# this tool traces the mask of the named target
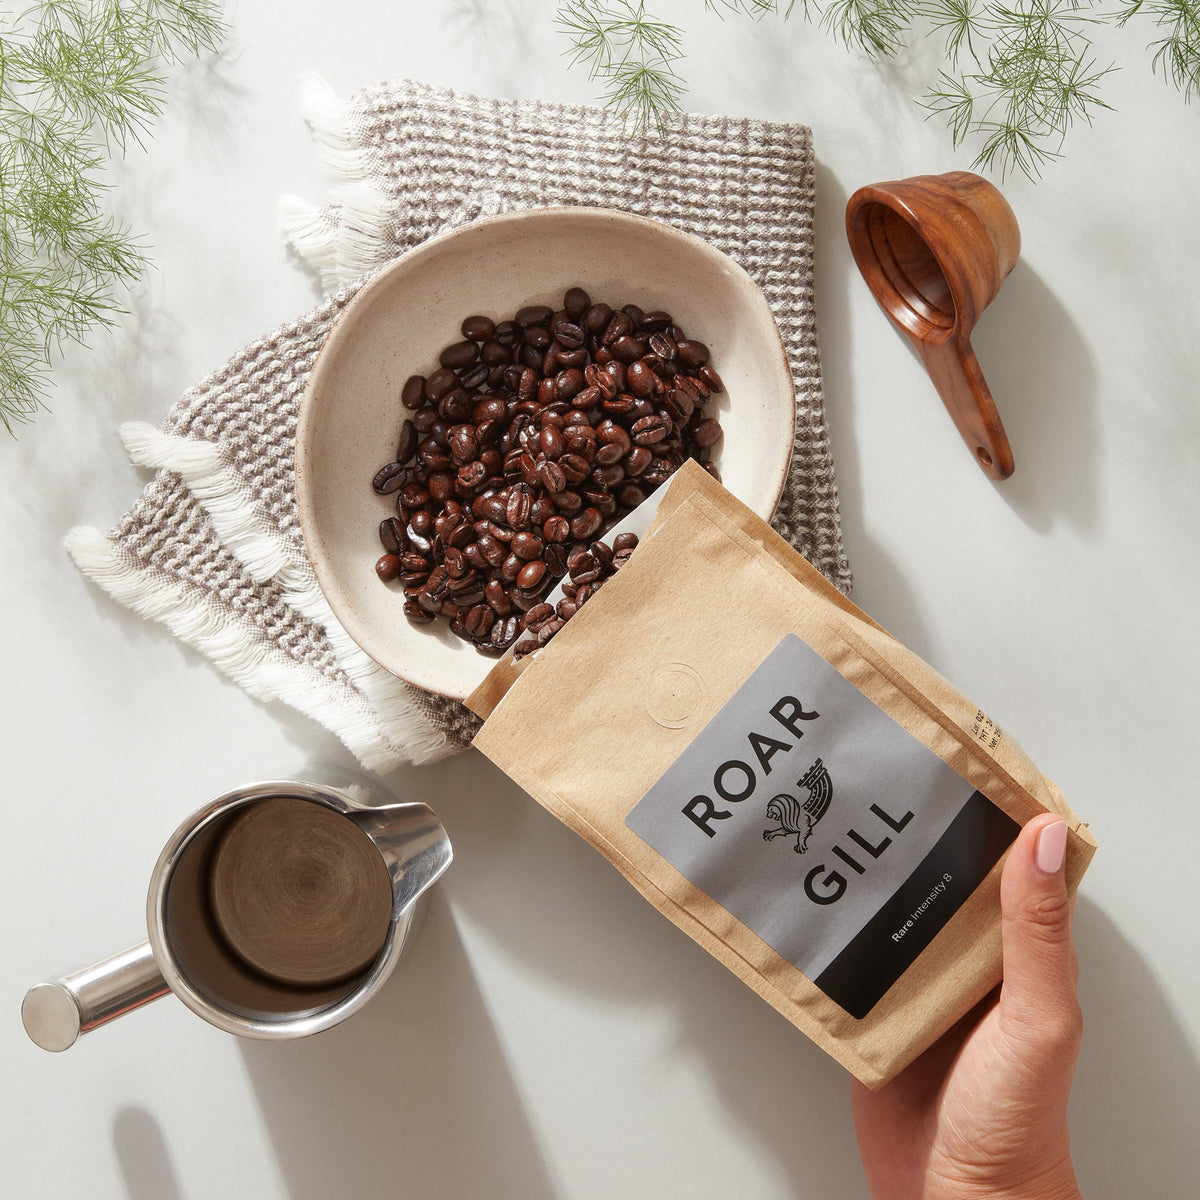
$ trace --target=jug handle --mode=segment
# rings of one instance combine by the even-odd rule
[[[37,984],[26,993],[21,1008],[22,1023],[30,1039],[43,1049],[58,1052],[68,1049],[81,1033],[85,1033],[168,993],[169,988],[158,968],[149,942],[143,942],[81,971],[54,981]]]

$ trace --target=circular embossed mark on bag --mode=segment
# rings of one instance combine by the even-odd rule
[[[701,708],[705,695],[705,688],[702,678],[694,668],[682,663],[669,663],[658,668],[648,682],[647,690],[646,709],[654,721],[666,728],[682,728],[693,720]]]

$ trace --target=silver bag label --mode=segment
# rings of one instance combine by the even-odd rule
[[[790,633],[779,643],[631,811],[625,823],[631,830],[856,1018],[865,1016],[988,874],[1018,832],[1018,825],[827,663],[800,638]]]

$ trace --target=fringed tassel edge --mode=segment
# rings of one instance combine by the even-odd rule
[[[327,682],[313,679],[292,661],[281,658],[251,633],[240,628],[227,611],[216,611],[204,597],[189,595],[185,587],[129,562],[109,539],[92,527],[80,526],[69,531],[64,544],[82,573],[119,602],[140,616],[160,622],[183,642],[207,657],[249,694],[262,701],[281,700],[334,732],[367,770],[388,771],[402,761],[391,747],[380,741],[374,722],[359,698],[335,699]]]
[[[339,666],[370,707],[378,724],[375,738],[397,762],[426,763],[445,756],[455,749],[422,709],[416,691],[371,660],[348,635],[328,605],[307,561],[296,556],[293,548],[264,519],[216,444],[163,433],[144,423],[129,422],[119,430],[132,459],[140,465],[177,472],[202,508],[207,512],[223,545],[235,555],[255,582],[276,582],[287,604],[324,631]]]
[[[316,140],[320,160],[332,182],[332,204],[324,210],[293,196],[282,197],[279,206],[279,228],[293,249],[319,273],[325,291],[355,281],[378,266],[385,256],[394,213],[383,190],[373,182],[367,149],[354,126],[354,106],[338,99],[321,77],[309,73],[300,79],[299,107]]]

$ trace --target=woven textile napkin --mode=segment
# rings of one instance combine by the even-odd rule
[[[654,217],[706,239],[738,261],[763,289],[784,338],[796,386],[796,449],[774,525],[840,589],[850,591],[823,407],[813,299],[814,164],[810,130],[798,125],[691,115],[669,118],[660,137],[632,136],[621,115],[596,108],[488,100],[405,81],[380,84],[340,103],[319,80],[308,79],[301,103],[331,178],[331,201],[320,207],[286,196],[281,202],[281,225],[292,246],[319,273],[327,300],[304,315],[246,346],[173,405],[160,431],[140,423],[121,427],[132,459],[157,473],[114,530],[74,529],[66,543],[84,573],[138,614],[161,621],[259,699],[284,701],[334,731],[365,767],[382,772],[402,762],[428,762],[469,745],[478,721],[457,702],[427,695],[383,671],[355,646],[327,607],[305,555],[294,494],[293,449],[298,410],[311,366],[333,322],[371,272],[441,230],[483,216],[525,207],[572,204],[608,206]]]

